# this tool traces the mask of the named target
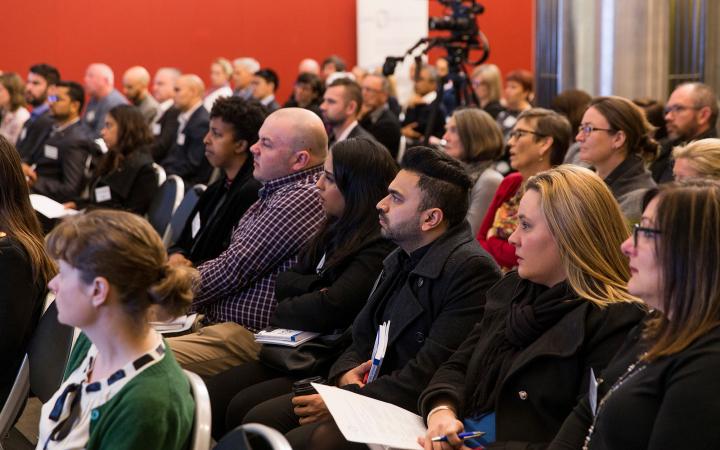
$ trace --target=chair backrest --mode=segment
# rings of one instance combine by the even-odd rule
[[[50,399],[60,386],[70,354],[72,348],[75,329],[71,327],[58,322],[58,315],[57,306],[54,301],[47,308],[40,320],[31,340],[28,351],[30,371],[30,390],[44,403]]]
[[[4,439],[10,431],[24,406],[28,397],[30,384],[29,380],[30,376],[29,365],[27,354],[23,360],[17,374],[10,392],[0,412],[0,440]]]
[[[147,213],[148,220],[161,237],[163,236],[173,214],[182,200],[184,195],[184,184],[182,179],[176,175],[170,175],[160,188],[153,199]]]
[[[197,204],[201,196],[206,190],[206,185],[201,184],[197,184],[187,191],[181,203],[173,214],[163,237],[164,243],[167,249],[178,240],[193,210]]]
[[[187,370],[183,370],[189,381],[193,398],[195,403],[195,409],[193,429],[191,439],[190,450],[209,450],[211,445],[211,411],[209,394],[203,380],[196,374]]]
[[[273,450],[293,450],[286,438],[278,431],[270,427],[256,423],[249,423],[237,427],[225,435],[214,448],[214,450],[252,450],[247,438],[248,433],[257,435],[265,440]]]
[[[156,163],[153,163],[152,166],[157,176],[158,184],[158,186],[162,186],[166,179],[167,178],[166,173],[163,167]]]

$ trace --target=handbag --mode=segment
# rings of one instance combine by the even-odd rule
[[[351,327],[340,333],[320,336],[297,347],[290,347],[272,344],[263,344],[260,351],[259,360],[262,364],[289,375],[298,376],[313,375],[326,372],[332,364],[352,342]]]

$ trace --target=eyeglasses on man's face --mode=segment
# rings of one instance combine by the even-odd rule
[[[644,227],[639,224],[635,224],[633,227],[633,246],[637,249],[638,241],[638,235],[641,234],[643,238],[648,239],[653,239],[656,235],[661,234],[661,230],[653,228]]]
[[[578,133],[580,133],[585,136],[589,136],[592,132],[597,131],[605,131],[609,133],[614,133],[617,131],[616,130],[609,128],[602,128],[596,127],[590,124],[586,123],[587,124],[581,124],[578,128]]]
[[[677,104],[674,105],[669,105],[665,107],[663,111],[665,115],[672,114],[674,115],[682,112],[688,110],[697,110],[701,108],[690,106],[688,106]]]

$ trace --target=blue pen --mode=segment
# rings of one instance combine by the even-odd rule
[[[458,437],[463,440],[471,439],[483,436],[486,432],[476,431],[470,431],[468,432],[462,432],[458,434]],[[432,442],[448,442],[447,436],[438,436],[431,439]]]

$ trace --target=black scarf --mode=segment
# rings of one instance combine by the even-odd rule
[[[480,378],[471,381],[476,384],[473,391],[472,384],[467,385],[468,393],[472,391],[471,399],[466,408],[465,415],[471,417],[494,411],[501,384],[506,377],[516,357],[546,331],[583,302],[565,281],[550,288],[525,280],[520,280],[513,292],[488,292],[488,297],[495,296],[494,302],[498,302],[509,306],[487,312],[481,323],[487,333],[480,339],[469,364],[478,366],[478,371],[469,370],[468,373],[481,373]]]

